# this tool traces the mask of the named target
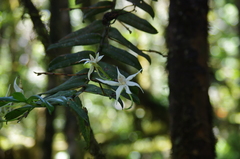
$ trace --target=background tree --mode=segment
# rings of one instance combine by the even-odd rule
[[[152,61],[151,66],[143,58],[139,58],[142,66],[144,67],[143,74],[136,79],[144,89],[144,94],[141,94],[141,104],[128,111],[119,111],[111,107],[112,103],[99,96],[87,95],[83,97],[84,103],[87,107],[91,122],[97,141],[101,143],[102,150],[106,153],[108,158],[145,158],[161,158],[165,159],[169,157],[169,152],[171,146],[168,135],[168,113],[167,115],[168,104],[167,95],[168,97],[167,74],[165,71],[165,65],[166,59],[154,53],[148,53]],[[239,110],[239,87],[238,83],[239,75],[239,53],[238,49],[239,43],[237,31],[239,15],[238,17],[239,12],[233,0],[216,0],[209,3],[211,9],[208,14],[209,22],[209,31],[210,55],[209,64],[211,67],[211,85],[209,91],[210,98],[216,115],[214,122],[214,132],[218,140],[216,147],[216,152],[219,159],[232,158],[239,158]],[[46,71],[46,61],[43,46],[38,40],[39,35],[34,33],[30,16],[26,11],[23,17],[24,6],[18,4],[18,0],[2,0],[0,6],[0,76],[0,92],[1,96],[5,96],[9,85],[12,84],[17,74],[18,75],[24,89],[26,96],[45,91],[46,81],[46,76],[37,76],[32,73],[35,71]],[[15,158],[38,158],[41,153],[39,146],[40,141],[42,141],[45,119],[42,109],[37,109],[29,114],[27,118],[21,121],[21,123],[10,122],[1,129],[0,134],[0,159],[4,154],[8,154]],[[121,33],[142,49],[146,49],[159,50],[165,53],[165,49],[164,29],[168,23],[168,1],[162,0],[155,3],[146,0],[145,2],[152,5],[156,12],[154,20],[139,8],[135,14],[148,19],[158,30],[159,34],[149,36],[128,26],[132,30],[132,35],[121,25]],[[58,108],[53,122],[55,132],[53,138],[53,157],[62,159],[70,156],[70,152],[67,152],[67,144],[63,130],[64,123],[68,125],[64,116],[64,111]],[[49,1],[33,1],[35,5],[38,9],[44,24],[48,28],[51,13]],[[77,9],[69,11],[73,30],[85,27],[89,23],[82,23],[81,14],[80,10]],[[76,138],[72,135],[71,137],[75,144],[68,145],[84,151],[84,143],[82,139]],[[69,78],[65,76],[56,77],[62,81]],[[69,0],[69,5],[75,7],[74,0]],[[78,66],[74,66],[74,71],[78,71],[82,68]],[[126,1],[119,1],[121,6],[125,3],[131,5]],[[90,157],[86,151],[80,153],[86,156]],[[133,71],[131,67],[126,70]],[[70,122],[74,127],[74,122]],[[76,51],[77,47],[72,50]],[[120,24],[118,22],[113,25]]]
[[[172,150],[172,159],[182,158],[184,159],[191,158],[215,158],[215,140],[212,129],[213,127],[213,111],[208,97],[209,79],[209,75],[208,60],[209,56],[208,33],[208,23],[207,19],[208,9],[208,0],[195,1],[189,0],[190,1],[172,0],[170,1],[169,18],[169,24],[167,28],[167,44],[169,49],[167,66],[169,73],[169,83],[170,93],[169,98],[170,106],[169,104],[170,111]]]

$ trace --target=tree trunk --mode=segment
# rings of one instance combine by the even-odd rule
[[[172,159],[202,159],[204,158],[211,159],[215,158],[215,138],[212,129],[212,108],[210,103],[208,94],[209,82],[209,72],[207,63],[209,54],[209,47],[207,39],[208,35],[208,27],[207,14],[209,9],[207,0],[170,0],[169,19],[169,24],[167,28],[167,44],[169,51],[167,68],[169,72],[169,83],[170,93],[169,97],[170,109],[171,134],[172,148]]]
[[[51,43],[56,43],[60,39],[65,36],[71,32],[71,28],[70,21],[69,12],[60,11],[61,8],[68,8],[68,0],[64,0],[60,1],[56,0],[51,0],[50,3],[50,10],[51,14],[50,25],[50,39]],[[46,120],[45,133],[45,137],[42,144],[42,151],[43,149],[42,159],[51,159],[53,154],[52,153],[53,149],[52,148],[53,137],[55,133],[53,122],[55,118],[55,111],[50,115],[48,111],[46,109],[45,116]],[[71,52],[71,48],[62,48],[60,49],[55,49],[48,51],[47,50],[46,56],[47,60],[47,64],[52,60],[58,56],[62,54],[72,53]],[[60,84],[59,77],[55,76],[48,76],[48,83],[47,90],[51,89],[55,87],[59,84]],[[64,73],[71,73],[72,71],[70,67],[69,70],[64,70]]]

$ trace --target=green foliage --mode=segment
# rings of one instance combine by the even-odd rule
[[[142,31],[152,34],[157,34],[158,32],[148,21],[137,16],[135,14],[124,11],[121,11],[122,14],[118,17],[118,20],[129,25],[134,27]],[[120,11],[119,9],[118,11]]]
[[[83,11],[83,20],[96,15],[102,13],[102,20],[95,20],[87,26],[69,34],[61,39],[58,43],[52,44],[48,47],[48,50],[58,48],[98,44],[96,51],[81,50],[77,53],[62,55],[52,60],[48,66],[48,71],[54,71],[54,70],[70,66],[82,64],[82,60],[91,65],[89,69],[83,69],[67,80],[63,83],[56,87],[38,95],[33,95],[28,98],[24,96],[23,92],[14,92],[10,97],[0,97],[0,106],[3,107],[9,106],[13,108],[4,115],[5,121],[20,120],[28,115],[35,107],[46,108],[51,114],[54,110],[54,107],[59,106],[63,106],[71,108],[76,115],[81,133],[85,140],[88,148],[91,142],[91,129],[87,111],[82,105],[79,95],[83,93],[91,93],[107,97],[111,99],[117,99],[117,96],[121,94],[124,97],[135,102],[139,103],[138,92],[137,88],[126,89],[126,84],[122,77],[117,73],[117,67],[125,77],[134,77],[121,70],[121,66],[116,66],[103,60],[106,56],[117,62],[128,65],[139,70],[143,69],[137,57],[121,47],[109,43],[109,39],[122,45],[151,62],[150,57],[139,49],[122,35],[118,29],[110,26],[117,20],[142,31],[152,34],[158,33],[156,29],[146,20],[139,17],[132,12],[138,7],[144,10],[152,17],[154,17],[153,9],[148,4],[141,0],[128,0],[133,3],[132,7],[134,9],[130,12],[123,10],[126,8],[120,9],[114,9],[116,3],[109,1],[101,1],[89,7],[89,9]],[[108,84],[103,84],[97,79],[101,79],[107,81],[114,81],[116,85]],[[123,102],[119,97],[118,101],[122,107],[124,106]],[[121,92],[117,91],[120,86],[123,91]],[[127,86],[137,86],[132,83]],[[103,13],[110,9],[112,11],[105,13]],[[83,2],[78,0],[76,4]],[[39,75],[42,73],[36,73]]]

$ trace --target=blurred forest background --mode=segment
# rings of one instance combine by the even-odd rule
[[[85,94],[82,98],[88,110],[91,123],[95,136],[107,158],[121,159],[125,158],[134,159],[167,159],[170,155],[171,143],[169,138],[168,99],[169,90],[167,83],[166,58],[154,53],[150,53],[152,61],[151,65],[144,59],[139,59],[144,69],[143,73],[139,76],[138,81],[145,91],[141,98],[141,105],[135,105],[133,109],[127,110],[119,110],[113,107],[113,101],[96,95]],[[214,122],[214,132],[217,139],[216,152],[219,159],[240,159],[240,135],[239,131],[240,117],[240,37],[240,2],[236,0],[211,0],[209,4],[210,10],[208,17],[209,21],[209,33],[210,55],[209,65],[211,69],[211,83],[209,94],[215,115]],[[45,53],[44,48],[33,28],[32,22],[23,5],[17,0],[0,0],[0,97],[5,96],[9,85],[13,85],[14,78],[19,77],[26,96],[43,92],[51,85],[47,85],[48,78],[55,78],[55,83],[61,83],[68,77],[38,76],[33,72],[46,71],[47,64],[55,55]],[[85,152],[83,139],[77,137],[78,129],[72,114],[62,107],[58,107],[51,117],[43,109],[37,109],[30,113],[28,117],[19,123],[9,123],[4,125],[0,132],[0,155],[5,152],[16,159],[26,158],[45,159],[49,158],[60,159],[67,159],[81,156],[87,158],[92,156]],[[62,1],[54,0],[31,0],[40,12],[41,18],[48,29],[53,28],[58,32],[50,38],[53,43],[72,31],[85,26],[88,22],[83,23],[81,10],[77,9],[69,11],[65,9],[59,12],[60,8],[76,7],[75,0]],[[157,16],[153,19],[139,9],[136,13],[149,20],[159,33],[155,35],[150,35],[132,29],[132,34],[122,27],[122,34],[141,48],[161,51],[166,54],[165,29],[168,24],[168,0],[160,0],[157,2],[147,1],[154,9]],[[80,66],[61,71],[68,72],[77,72]],[[56,16],[51,21],[55,26],[50,25],[51,16]],[[75,46],[72,51],[79,49]],[[94,4],[94,0],[89,1]],[[61,54],[60,50],[57,55]],[[128,3],[124,1],[120,3]]]

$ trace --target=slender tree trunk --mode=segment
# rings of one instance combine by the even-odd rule
[[[208,94],[209,82],[209,74],[207,62],[208,62],[209,51],[209,47],[207,39],[208,35],[208,23],[207,19],[208,7],[208,0],[170,0],[169,19],[169,24],[167,28],[167,43],[169,50],[167,68],[169,72],[169,83],[170,93],[169,97],[170,107],[171,136],[172,146],[172,159],[211,159],[215,158],[215,140],[212,129],[212,108],[210,103]]]
[[[60,9],[63,8],[68,8],[68,0],[60,0],[62,1],[56,0],[51,0],[50,3],[50,10],[51,14],[50,25],[50,39],[51,43],[56,43],[60,39],[65,36],[71,32],[71,28],[70,21],[69,12],[61,12]],[[45,113],[46,120],[45,133],[45,137],[42,144],[42,151],[43,149],[42,159],[51,159],[53,154],[52,144],[53,142],[53,137],[55,133],[53,122],[55,118],[55,110],[51,115],[47,110]],[[72,53],[70,48],[63,48],[61,49],[56,49],[48,51],[47,50],[46,58],[47,64],[52,60],[58,56],[62,54]],[[59,84],[60,84],[59,77],[53,76],[48,76],[48,84],[47,88],[48,90],[55,87]],[[71,69],[69,70],[64,70],[65,73],[71,73]]]

